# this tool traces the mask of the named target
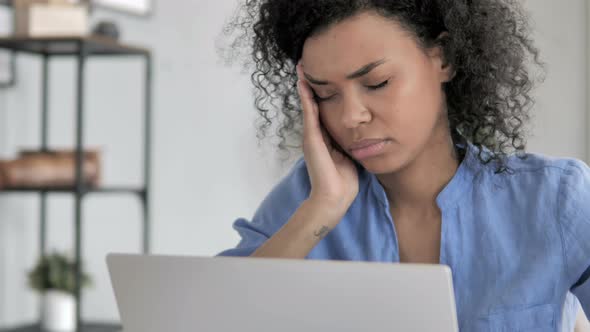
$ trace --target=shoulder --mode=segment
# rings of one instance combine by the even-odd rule
[[[298,201],[307,198],[311,189],[311,185],[307,168],[304,158],[299,158],[287,173],[273,188],[267,196],[265,200],[294,200]]]
[[[494,182],[528,191],[529,190],[544,190],[561,195],[570,189],[573,184],[581,185],[580,181],[587,183],[590,178],[590,174],[588,166],[582,161],[574,158],[558,158],[536,153],[526,153],[520,156],[514,155],[508,156],[506,160],[507,171],[499,174],[494,173],[495,165],[490,165],[486,167],[486,174],[494,179]]]
[[[277,228],[283,225],[296,210],[304,200],[308,198],[311,190],[311,186],[307,169],[304,159],[300,157],[294,164],[284,177],[277,183],[264,199],[258,208],[253,219],[256,221],[275,224]]]
[[[583,161],[573,158],[561,158],[544,155],[544,154],[528,152],[521,156],[511,155],[506,159],[506,165],[512,170],[514,174],[520,174],[534,172],[540,172],[544,171],[550,173],[554,173],[558,176],[561,176],[570,172],[572,168],[580,168],[587,167]]]
[[[251,219],[240,218],[234,221],[233,228],[241,235],[241,240],[237,247],[226,250],[218,254],[220,256],[249,256],[261,245],[284,225],[299,206],[309,195],[310,187],[310,183],[305,163],[303,159],[299,159],[292,167],[286,175],[274,187],[261,203]]]
[[[535,207],[535,211],[545,211],[548,213],[543,215],[546,220],[545,225],[551,224],[550,220],[556,219],[566,251],[572,244],[590,252],[590,244],[587,240],[590,236],[590,169],[586,163],[580,160],[572,158],[560,158],[550,157],[539,154],[527,153],[524,159],[511,155],[507,165],[513,170],[502,176],[504,183],[508,183],[512,197],[519,195],[519,199],[512,200],[522,204],[526,200],[528,206]],[[582,246],[580,242],[588,242]]]
[[[573,158],[558,158],[536,153],[526,153],[521,157],[514,155],[509,156],[507,160],[507,165],[516,173],[533,172],[541,170],[545,170],[562,175],[567,173],[574,169],[580,169],[587,168],[587,166],[583,161]]]
[[[477,166],[478,174],[474,182],[474,190],[477,197],[484,197],[484,201],[504,211],[510,211],[514,214],[542,226],[552,225],[551,220],[572,220],[571,215],[590,208],[590,204],[584,202],[590,202],[590,171],[587,165],[581,160],[570,158],[559,158],[533,153],[527,153],[521,156],[511,155],[506,160],[507,170],[501,173],[496,173],[497,165],[491,164]],[[590,218],[590,209],[587,214]],[[589,207],[581,207],[585,204]]]

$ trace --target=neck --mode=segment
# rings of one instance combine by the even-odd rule
[[[435,139],[409,164],[395,173],[377,175],[378,180],[384,188],[392,210],[397,211],[398,214],[426,217],[439,215],[440,211],[436,201],[438,195],[451,180],[456,172],[459,164],[459,159],[457,155],[450,135],[446,134],[443,138]]]

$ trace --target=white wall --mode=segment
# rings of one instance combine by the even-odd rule
[[[547,78],[537,91],[537,105],[533,112],[535,129],[529,143],[529,150],[557,156],[567,156],[585,159],[587,150],[586,134],[588,121],[586,103],[587,83],[586,74],[587,70],[586,55],[587,42],[586,27],[586,1],[582,0],[555,1],[547,0],[523,0],[526,5],[531,11],[535,29],[535,39],[547,68]]]
[[[154,118],[153,231],[153,252],[168,254],[210,255],[236,244],[238,238],[230,227],[234,219],[241,216],[249,217],[283,171],[270,153],[264,154],[257,149],[252,122],[254,117],[248,77],[239,73],[239,68],[224,68],[217,59],[214,41],[224,21],[232,12],[236,1],[176,0],[158,2],[153,17],[142,19],[101,11],[95,13],[94,19],[113,18],[121,25],[124,40],[153,47],[155,54]],[[586,44],[584,0],[569,1],[535,0],[526,2],[536,21],[536,38],[548,68],[547,81],[538,91],[535,137],[530,140],[530,150],[556,155],[584,158],[586,121],[585,92]],[[86,140],[90,145],[104,147],[104,184],[138,184],[140,180],[140,145],[141,61],[132,59],[92,60],[88,73],[88,133]],[[140,247],[139,206],[133,197],[88,197],[84,207],[84,257],[95,282],[84,298],[84,318],[116,320],[117,315],[104,261],[105,253],[113,251],[136,252]],[[38,201],[35,196],[0,196],[0,327],[35,319],[37,299],[25,284],[26,271],[34,264],[38,251]],[[20,147],[34,146],[38,142],[40,61],[32,56],[21,56],[18,61],[18,87],[0,91],[0,157],[12,157]],[[73,141],[74,83],[75,74],[73,61],[57,60],[52,63],[51,100],[51,142],[53,146],[66,147]],[[73,205],[69,196],[55,196],[50,201],[49,248],[70,249],[73,241],[72,225]],[[1,15],[0,30],[8,26],[6,15]]]

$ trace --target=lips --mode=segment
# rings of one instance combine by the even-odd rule
[[[350,145],[349,148],[351,151],[365,148],[386,141],[386,139],[363,139],[365,140],[358,141]]]
[[[362,160],[375,157],[384,153],[387,145],[390,141],[386,139],[366,139],[354,143],[349,147],[351,155],[357,160]]]

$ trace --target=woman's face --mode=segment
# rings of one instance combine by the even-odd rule
[[[372,173],[379,174],[394,172],[410,164],[430,145],[449,137],[448,123],[446,117],[444,96],[441,84],[450,79],[450,69],[445,66],[438,47],[424,52],[416,42],[397,22],[372,13],[364,13],[345,20],[306,40],[301,61],[306,78],[317,97],[321,121],[334,140],[352,157]],[[370,143],[377,143],[365,148],[356,148]]]

